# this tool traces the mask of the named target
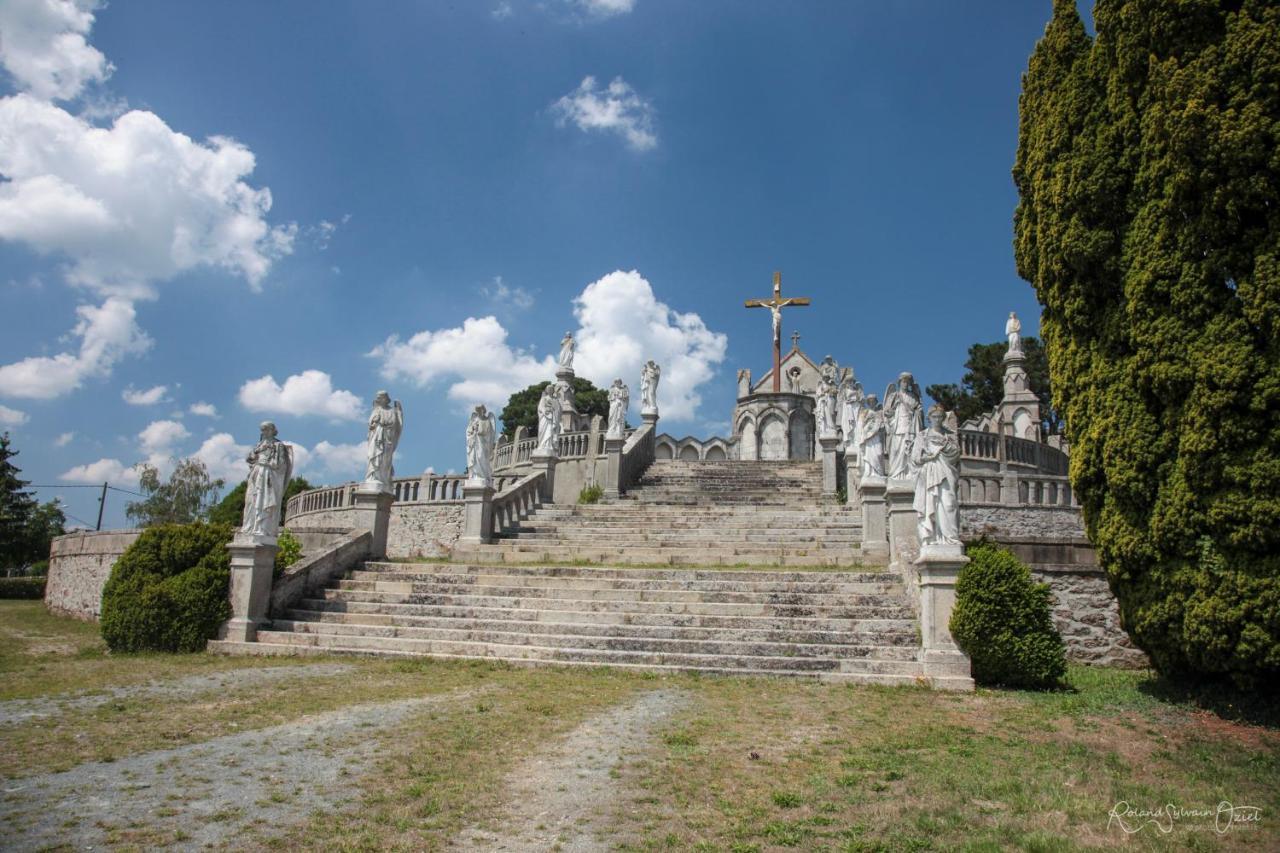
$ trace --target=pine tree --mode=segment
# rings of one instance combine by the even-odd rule
[[[1013,175],[1021,197],[1015,217],[1015,255],[1020,274],[1033,285],[1043,308],[1041,327],[1056,399],[1067,424],[1073,485],[1131,636],[1166,674],[1233,677],[1240,684],[1262,684],[1280,675],[1280,5],[1262,0],[1097,0],[1093,11],[1097,37],[1089,38],[1072,0],[1054,0],[1054,14],[1023,78],[1019,147]]]
[[[37,500],[26,489],[30,482],[20,479],[21,469],[15,466],[11,460],[19,454],[12,449],[8,432],[0,435],[0,570],[10,570],[23,567],[30,561],[29,525],[37,509]]]

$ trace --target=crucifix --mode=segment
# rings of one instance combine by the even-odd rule
[[[790,306],[809,306],[810,298],[800,297],[781,298],[781,274],[775,270],[773,280],[773,297],[767,300],[751,299],[744,302],[747,308],[761,307],[770,309],[772,316],[773,344],[773,358],[772,389],[775,394],[781,392],[781,309]]]

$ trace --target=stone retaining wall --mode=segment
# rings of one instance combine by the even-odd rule
[[[372,542],[372,534],[368,531],[352,531],[334,537],[327,545],[289,567],[282,575],[273,582],[270,599],[269,615],[274,618],[281,617],[302,598],[319,596],[331,580],[358,566],[367,558]]]
[[[397,503],[392,505],[388,532],[387,555],[389,559],[405,559],[421,557],[445,557],[451,553],[454,545],[463,533],[464,505],[460,500],[455,502]],[[300,514],[289,519],[287,526],[290,530],[299,532],[311,529],[354,529],[355,509],[345,507]]]
[[[52,612],[87,620],[96,620],[100,617],[102,592],[114,564],[127,547],[137,540],[141,532],[137,530],[115,530],[98,532],[82,531],[58,537],[53,540],[50,553],[48,579],[44,599],[47,608]]]

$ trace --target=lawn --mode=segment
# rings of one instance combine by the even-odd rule
[[[0,602],[0,705],[0,712],[36,708],[45,715],[0,722],[0,770],[7,792],[50,780],[57,771],[102,766],[185,745],[215,745],[248,732],[286,727],[372,703],[439,697],[441,703],[358,731],[367,756],[351,763],[340,806],[317,809],[307,800],[307,778],[289,779],[243,809],[207,814],[178,789],[165,809],[81,827],[110,845],[145,847],[191,841],[193,828],[209,821],[243,822],[226,846],[346,849],[428,849],[446,846],[469,826],[500,831],[517,783],[553,749],[592,729],[603,716],[657,690],[680,698],[639,742],[628,744],[590,804],[595,842],[617,849],[775,850],[1074,849],[1121,846],[1142,849],[1277,849],[1280,845],[1280,733],[1271,722],[1238,722],[1204,710],[1147,674],[1073,667],[1070,689],[1048,693],[985,690],[969,695],[772,680],[647,676],[596,669],[521,669],[483,663],[426,660],[231,658],[200,655],[107,655],[92,625],[45,615],[39,602]],[[0,810],[0,834],[21,841],[32,810]],[[236,781],[233,762],[199,769],[201,785]],[[342,758],[342,744],[314,748]],[[72,688],[97,699],[68,701]],[[65,815],[68,834],[76,832],[75,815]],[[287,674],[321,664],[307,676]],[[261,669],[295,668],[262,676]]]

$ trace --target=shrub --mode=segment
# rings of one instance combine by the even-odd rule
[[[583,487],[577,499],[578,504],[594,504],[599,502],[603,497],[604,492],[602,487],[597,484],[594,484]]]
[[[231,617],[228,597],[230,554],[226,547],[233,533],[229,526],[197,523],[186,525],[164,525],[146,529],[115,563],[103,592],[101,626],[103,638],[113,651],[130,652],[148,650],[189,652],[202,650],[223,621]]]
[[[302,544],[288,529],[281,529],[277,541],[278,548],[275,559],[273,575],[277,577],[281,574],[290,566],[297,562],[302,557]]]
[[[988,543],[979,543],[967,549],[971,562],[961,569],[956,584],[956,603],[950,621],[950,630],[957,643],[971,658],[973,677],[978,683],[1037,688],[1054,687],[1061,681],[1066,669],[1064,644],[1053,626],[1050,615],[1050,594],[1047,585],[1034,582],[1028,568],[1007,550]]]
[[[12,577],[0,578],[0,599],[42,599],[45,591],[46,577]]]

